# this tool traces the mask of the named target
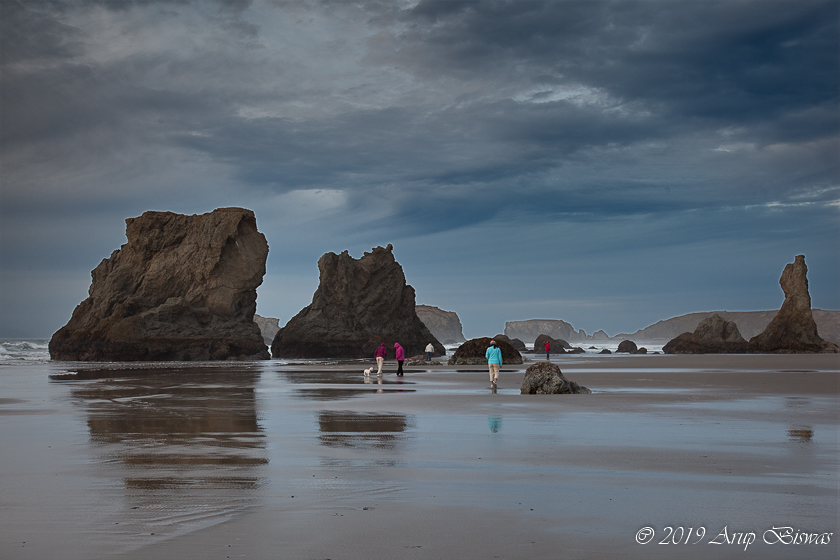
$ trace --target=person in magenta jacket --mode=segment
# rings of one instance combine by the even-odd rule
[[[397,376],[404,376],[403,367],[403,363],[405,359],[405,355],[402,347],[399,343],[395,342],[394,346],[396,350],[396,359],[398,363],[398,367]]]
[[[385,357],[387,353],[387,348],[384,342],[376,349],[374,354],[378,368],[377,376],[382,376],[382,369]]]

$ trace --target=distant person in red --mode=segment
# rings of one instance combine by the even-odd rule
[[[404,351],[401,345],[395,342],[394,346],[396,350],[396,359],[398,363],[397,376],[404,376],[403,367],[403,363],[405,359]]]
[[[382,376],[382,371],[383,363],[387,353],[387,349],[384,342],[376,349],[374,354],[378,368],[377,376]]]
[[[550,360],[550,343],[547,339],[544,343],[544,347],[546,354],[546,361]]]

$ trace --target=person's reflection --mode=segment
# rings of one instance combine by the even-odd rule
[[[502,420],[501,416],[488,416],[488,427],[492,433],[497,433],[501,430]]]

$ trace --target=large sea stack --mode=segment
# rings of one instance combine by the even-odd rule
[[[807,268],[804,255],[797,255],[794,262],[786,265],[779,281],[785,297],[781,308],[762,333],[750,339],[749,345],[752,352],[769,353],[801,353],[838,352],[838,345],[822,340],[817,331],[817,327],[812,315],[807,276]]]
[[[254,212],[239,208],[222,208],[207,214],[189,216],[167,212],[146,212],[140,217],[127,219],[126,235],[128,242],[93,269],[89,297],[77,306],[69,322],[53,335],[48,347],[52,359],[95,361],[164,361],[250,359],[268,359],[268,351],[254,318],[256,307],[256,289],[262,282],[268,250],[266,239],[257,229]]]
[[[402,267],[396,262],[392,253],[393,248],[390,244],[385,248],[377,247],[357,261],[345,251],[339,255],[327,252],[319,260],[320,282],[311,304],[302,310],[278,331],[271,346],[272,356],[279,358],[359,358],[372,357],[376,347],[385,342],[389,359],[394,357],[394,342],[399,342],[405,351],[406,357],[423,354],[426,344],[433,343],[436,357],[445,354],[445,349],[418,317],[415,308],[415,290],[406,282]]]

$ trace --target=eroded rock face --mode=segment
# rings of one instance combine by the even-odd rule
[[[223,208],[207,214],[189,216],[167,212],[146,212],[141,217],[127,219],[126,235],[128,242],[93,270],[89,297],[77,306],[69,322],[52,336],[49,346],[51,358],[58,360],[124,361],[267,359],[269,355],[258,326],[253,320],[256,307],[256,289],[262,282],[268,250],[266,239],[257,229],[254,212],[239,208]]]
[[[449,365],[471,365],[487,364],[486,351],[489,346],[492,339],[487,337],[481,337],[467,341],[459,347],[448,361]],[[497,340],[497,345],[501,350],[503,364],[523,364],[522,355],[507,342],[503,340]]]
[[[386,248],[377,247],[359,259],[353,259],[346,250],[342,254],[326,253],[319,259],[320,283],[311,304],[302,310],[277,332],[271,347],[272,356],[287,358],[369,358],[383,341],[386,345],[389,360],[394,358],[394,343],[399,341],[407,356],[423,354],[427,344],[432,343],[435,349],[434,356],[445,355],[445,349],[418,317],[415,308],[415,291],[406,281],[402,268],[395,260],[392,252],[393,246],[389,244]]]
[[[523,382],[520,389],[520,394],[590,394],[591,390],[565,378],[558,365],[548,362],[539,362],[532,365],[527,368]]]
[[[418,316],[423,323],[435,337],[438,340],[445,344],[458,343],[465,341],[462,331],[462,325],[458,316],[455,312],[445,311],[436,307],[424,305],[416,305],[415,309]]]
[[[811,300],[808,289],[807,272],[804,255],[797,255],[793,263],[787,264],[780,278],[780,285],[785,295],[785,299],[779,311],[762,333],[752,338],[749,343],[751,351],[764,353],[831,352],[838,352],[838,345],[823,340],[819,335],[811,310]]]
[[[667,354],[693,354],[716,353],[743,353],[748,351],[747,341],[742,337],[735,322],[725,320],[716,313],[700,322],[693,333],[685,333],[669,341],[663,348],[663,352]]]

